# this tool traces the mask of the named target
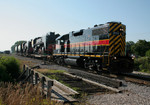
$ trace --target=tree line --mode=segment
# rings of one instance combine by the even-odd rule
[[[135,43],[132,41],[128,41],[126,44],[127,50],[126,48],[127,52],[128,53],[133,54],[137,56],[144,57],[145,56],[150,57],[150,42],[145,40],[140,40]]]
[[[12,53],[15,53],[15,47],[22,44],[23,43],[27,41],[18,41],[16,42],[15,43],[15,44],[11,46],[11,49]]]
[[[126,43],[126,47],[127,53],[129,53],[131,55],[135,55],[136,58],[134,60],[134,70],[139,71],[146,72],[150,73],[150,41],[142,40],[137,41],[135,44],[133,41],[129,41]]]

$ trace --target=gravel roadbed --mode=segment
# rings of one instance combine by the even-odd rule
[[[137,84],[136,84],[129,82],[122,81],[124,85],[125,86],[120,87],[119,89],[123,91],[122,93],[110,94],[98,95],[94,95],[90,96],[87,98],[88,102],[89,103],[95,105],[150,105],[150,87],[144,86]]]

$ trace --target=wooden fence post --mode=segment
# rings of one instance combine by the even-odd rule
[[[23,67],[23,73],[26,69],[26,66],[24,64]]]
[[[29,75],[29,68],[27,66],[26,69],[27,72],[25,73],[26,77]]]
[[[25,76],[26,78],[26,74],[27,70],[26,72],[26,67],[27,66],[23,65],[23,71],[19,77],[17,79],[18,81],[23,77]]]
[[[31,73],[31,69],[28,69],[28,76],[30,76]],[[30,77],[28,77],[28,80],[26,81],[30,82]]]
[[[49,81],[51,80],[47,81],[47,99],[49,97],[51,101],[51,94],[53,83],[53,81]]]
[[[44,89],[45,81],[46,81],[45,77],[42,77],[41,80],[42,89]]]
[[[38,73],[35,73],[35,84],[38,84],[39,77]]]
[[[42,90],[41,94],[44,95],[44,91],[45,81],[46,81],[45,77],[42,77],[41,79],[41,83],[42,87],[41,85],[42,89]]]
[[[27,70],[29,71],[28,76],[31,74],[31,69]]]
[[[33,79],[34,71],[32,69],[31,72],[30,82],[33,84]]]

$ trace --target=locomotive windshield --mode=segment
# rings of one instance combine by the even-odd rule
[[[92,31],[92,35],[104,35],[108,34],[108,27],[103,27],[101,28],[95,29]]]

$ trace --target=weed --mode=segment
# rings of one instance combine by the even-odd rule
[[[22,84],[24,85],[18,84],[14,85],[10,83],[0,83],[0,91],[1,89],[0,94],[0,105],[57,105],[55,104],[59,105],[58,103],[54,101],[50,101],[50,98],[48,98],[46,99],[41,96],[41,92],[39,87],[40,83],[38,86],[34,86],[31,84]]]
[[[43,73],[64,73],[66,71],[62,70],[55,70],[43,69],[36,69],[36,71]]]

